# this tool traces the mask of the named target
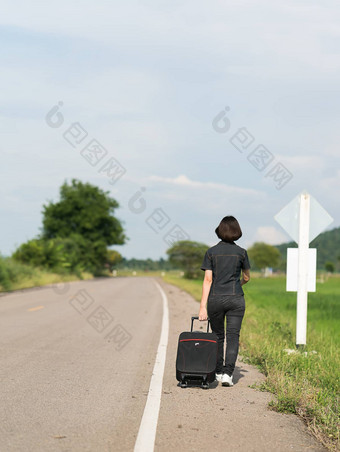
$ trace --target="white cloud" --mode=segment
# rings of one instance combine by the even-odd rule
[[[259,242],[264,242],[268,244],[275,245],[286,242],[291,240],[287,235],[281,232],[277,229],[275,227],[269,226],[262,226],[258,227],[250,243]]]
[[[3,0],[0,22],[4,30],[1,46],[4,55],[0,80],[2,87],[1,148],[12,155],[3,157],[1,202],[9,212],[36,208],[35,221],[40,215],[40,206],[47,196],[54,197],[64,179],[73,177],[106,187],[106,178],[99,179],[98,167],[91,167],[78,152],[65,142],[61,135],[71,123],[79,121],[91,138],[96,138],[128,171],[114,189],[135,242],[126,246],[131,256],[145,257],[151,248],[142,233],[146,218],[158,205],[171,217],[172,225],[178,223],[194,237],[210,243],[214,238],[213,230],[224,213],[235,215],[244,227],[244,240],[250,237],[275,243],[287,240],[276,230],[273,215],[303,188],[310,189],[339,224],[339,209],[331,209],[331,205],[338,205],[339,182],[338,119],[340,29],[338,24],[340,9],[338,2],[326,0],[322,4],[313,0],[274,2],[269,0],[191,1],[156,2],[113,2],[109,0],[61,0],[57,2],[13,0]],[[256,145],[262,140],[282,163],[295,175],[292,183],[280,191],[275,190],[272,180],[254,169],[247,160],[251,147],[241,154],[227,151],[230,135],[243,125],[256,135]],[[144,184],[148,208],[134,228],[135,216],[128,216],[128,199]],[[226,135],[214,133],[211,126],[212,117],[225,105],[231,105],[232,130]],[[65,123],[59,130],[46,127],[44,116],[55,103],[62,100]],[[164,245],[160,233],[152,248],[153,256],[158,256]],[[17,217],[7,215],[8,232],[17,222]],[[4,232],[0,248],[8,246],[9,234]],[[19,232],[15,240],[20,243]]]
[[[190,179],[185,175],[183,174],[173,178],[168,177],[164,177],[153,175],[148,178],[150,181],[184,187],[192,189],[200,189],[216,191],[221,192],[232,195],[237,195],[257,197],[265,198],[265,193],[258,190],[228,185],[219,183],[209,182],[195,181]]]

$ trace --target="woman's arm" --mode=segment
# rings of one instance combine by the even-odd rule
[[[210,290],[212,282],[212,270],[205,270],[205,274],[203,284],[201,301],[199,313],[199,320],[207,320],[207,308],[206,308],[208,297]]]
[[[243,270],[242,273],[241,286],[247,283],[248,281],[249,283],[250,277],[250,271],[249,269],[247,270]]]

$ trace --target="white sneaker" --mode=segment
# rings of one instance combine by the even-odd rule
[[[222,382],[222,386],[233,386],[232,377],[233,376],[229,376],[229,375],[225,373],[222,375],[222,379],[220,381]]]
[[[220,382],[222,381],[222,375],[223,377],[222,373],[216,373],[215,376],[217,381]]]

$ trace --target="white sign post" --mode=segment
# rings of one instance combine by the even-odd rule
[[[306,345],[307,321],[307,307],[308,291],[315,291],[316,269],[316,249],[309,249],[309,243],[326,227],[334,220],[322,207],[317,201],[306,192],[303,192],[295,198],[274,217],[275,219],[298,244],[298,250],[291,248],[287,248],[287,291],[297,291],[296,346],[301,346]]]
[[[306,344],[307,322],[307,301],[308,295],[307,291],[308,269],[309,230],[310,220],[310,195],[306,193],[300,196],[299,228],[298,257],[298,276],[297,299],[296,339],[296,344]]]

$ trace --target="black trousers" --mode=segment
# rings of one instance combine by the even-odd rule
[[[242,322],[245,310],[245,301],[243,295],[229,295],[225,296],[209,295],[207,306],[207,313],[210,320],[211,328],[218,338],[218,358],[217,362],[216,373],[227,373],[230,377],[233,373],[238,354],[239,344],[239,336]],[[226,343],[225,360],[223,364],[224,347],[225,335],[226,337]],[[226,332],[225,329],[225,318],[226,320]]]

